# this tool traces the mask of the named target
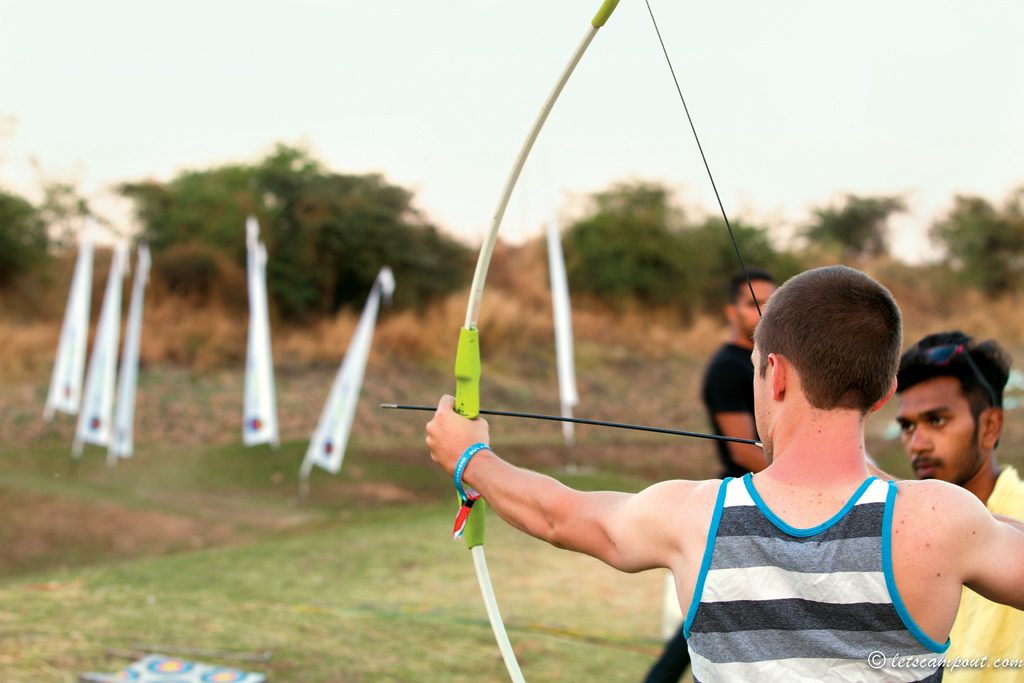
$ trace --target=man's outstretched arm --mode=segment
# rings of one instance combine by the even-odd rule
[[[591,555],[620,570],[631,572],[671,565],[681,551],[677,533],[668,533],[676,525],[666,524],[666,511],[678,507],[692,490],[696,483],[679,481],[657,484],[637,494],[614,492],[583,492],[567,487],[550,477],[511,465],[487,449],[476,454],[463,472],[463,481],[477,490],[493,509],[508,523],[533,536],[559,547]],[[462,452],[475,443],[489,443],[489,427],[484,419],[467,420],[453,412],[453,397],[444,396],[434,417],[427,426],[427,441],[432,458],[451,475]]]

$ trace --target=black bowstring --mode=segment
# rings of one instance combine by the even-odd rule
[[[753,288],[750,276],[740,251],[730,222],[726,212],[715,181],[684,96],[652,9],[649,0],[645,0],[646,5],[674,83],[706,170],[721,213],[726,226],[736,255],[746,280],[753,301],[760,317],[763,315]]]
[[[581,418],[497,410],[480,409],[480,414],[550,421],[567,422],[578,424],[609,427],[621,429],[651,432],[656,433],[754,445],[760,447],[760,441],[720,435],[665,428]],[[382,403],[379,408],[386,409],[410,410],[419,411],[435,411],[437,406]]]

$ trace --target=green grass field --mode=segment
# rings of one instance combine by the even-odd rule
[[[223,446],[143,454],[108,471],[99,451],[88,451],[78,468],[71,466],[63,440],[55,435],[5,453],[0,495],[6,515],[16,519],[26,504],[36,511],[72,506],[74,513],[48,529],[50,549],[17,565],[9,561],[0,589],[0,677],[4,682],[71,681],[81,671],[114,670],[128,661],[118,653],[159,644],[171,649],[201,649],[227,655],[273,652],[269,662],[234,662],[269,674],[277,681],[350,681],[503,680],[505,674],[479,598],[468,550],[449,539],[454,504],[447,481],[429,462],[420,444],[373,450],[354,444],[341,476],[314,475],[310,499],[298,502],[295,473],[306,443],[286,443],[279,452]],[[519,534],[491,515],[487,550],[495,585],[513,643],[529,680],[638,680],[659,650],[660,574],[622,575],[591,559],[559,551]],[[593,472],[560,477],[575,485],[588,488],[639,488],[644,481],[615,474]],[[4,545],[13,551],[28,541],[8,528]],[[103,515],[117,521],[113,530],[100,520]]]

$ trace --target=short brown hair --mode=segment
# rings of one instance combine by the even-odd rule
[[[769,353],[780,354],[789,360],[798,372],[806,396],[811,405],[819,409],[855,409],[866,412],[888,393],[897,371],[902,343],[901,318],[899,307],[888,290],[866,274],[845,266],[827,266],[807,271],[790,279],[772,295],[764,316],[756,329],[754,340],[761,353],[759,373],[765,375]]]

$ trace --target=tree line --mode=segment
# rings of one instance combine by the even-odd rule
[[[181,172],[168,182],[144,181],[123,183],[116,190],[131,200],[141,231],[137,238],[149,243],[154,253],[154,274],[171,291],[202,298],[217,288],[225,267],[245,267],[244,219],[255,214],[269,251],[268,290],[279,315],[299,321],[331,313],[346,305],[361,305],[381,265],[391,265],[400,283],[395,305],[418,308],[465,285],[472,273],[473,251],[443,232],[414,207],[414,194],[376,174],[353,175],[335,172],[301,148],[280,145],[262,161]],[[655,182],[620,183],[592,195],[582,215],[563,231],[570,287],[614,305],[628,300],[675,307],[687,316],[720,306],[724,297],[721,284],[738,269],[735,253],[722,219],[697,216],[675,203],[670,189]],[[850,195],[828,206],[815,208],[790,245],[781,246],[768,227],[735,218],[730,224],[746,263],[773,271],[780,280],[822,262],[856,262],[890,255],[890,217],[908,209],[903,197]],[[1024,190],[1021,186],[999,205],[979,196],[956,195],[948,212],[933,223],[928,234],[944,250],[951,272],[965,284],[994,297],[1018,288],[1024,279]],[[39,205],[0,189],[0,288],[37,271],[55,253],[72,246],[71,228],[89,207],[68,185],[49,184]]]

